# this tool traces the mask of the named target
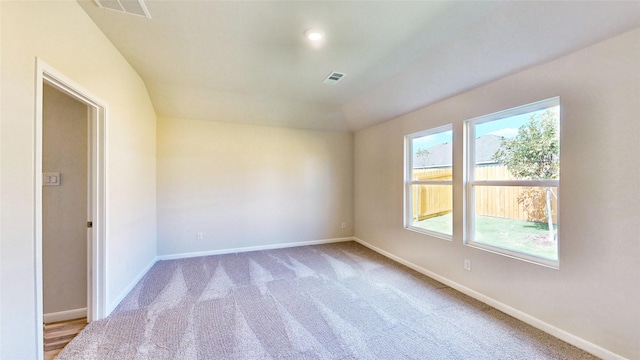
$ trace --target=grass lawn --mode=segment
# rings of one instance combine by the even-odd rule
[[[418,227],[432,231],[443,233],[448,235],[452,235],[452,213],[447,214],[422,220],[414,223],[414,226]]]
[[[481,243],[553,260],[557,260],[557,247],[555,241],[549,238],[548,224],[544,223],[502,218],[483,216],[476,216],[476,228],[475,241]],[[447,234],[451,234],[452,224],[452,214],[445,215],[419,221],[413,225],[423,228]]]

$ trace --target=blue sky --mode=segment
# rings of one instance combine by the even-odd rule
[[[445,132],[429,135],[423,137],[417,138],[413,140],[413,151],[415,152],[419,150],[429,148],[434,146],[440,144],[448,142],[452,142],[452,131],[450,130]]]
[[[488,134],[493,134],[507,138],[516,137],[519,127],[529,121],[529,120],[532,115],[544,112],[546,109],[535,111],[494,121],[484,123],[476,125],[476,138]],[[452,142],[452,131],[448,131],[444,132],[413,139],[413,147],[414,152],[422,149],[426,149],[442,143]]]

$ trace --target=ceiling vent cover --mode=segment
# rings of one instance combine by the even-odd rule
[[[112,10],[129,14],[139,16],[145,17],[150,19],[151,16],[143,1],[144,0],[95,0],[96,4],[101,8]]]
[[[330,73],[327,78],[323,81],[323,83],[328,84],[335,84],[341,80],[345,75],[344,73],[335,72],[335,71],[331,73]]]

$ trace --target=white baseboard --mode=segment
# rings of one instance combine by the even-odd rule
[[[169,260],[196,257],[217,255],[265,250],[269,250],[276,249],[303,246],[333,243],[338,242],[353,241],[354,237],[346,237],[344,238],[337,238],[316,240],[304,241],[292,243],[286,243],[265,245],[245,247],[226,249],[215,250],[195,252],[164,255],[158,255],[157,260]]]
[[[83,318],[87,316],[87,307],[81,308],[52,313],[43,314],[43,323],[51,323],[76,319]]]
[[[126,288],[122,290],[120,294],[111,302],[106,312],[105,317],[110,315],[111,313],[130,292],[158,260],[156,256],[136,277]]]
[[[419,266],[364,241],[356,237],[352,239],[363,245],[380,254],[438,281],[458,291],[484,303],[532,326],[581,349],[605,360],[625,360],[625,358],[619,355],[568,332],[543,321],[528,314],[487,296]]]

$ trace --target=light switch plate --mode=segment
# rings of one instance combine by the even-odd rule
[[[43,186],[60,186],[61,184],[61,174],[58,172],[45,172],[47,173],[43,173]]]

